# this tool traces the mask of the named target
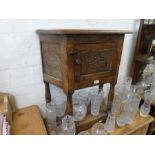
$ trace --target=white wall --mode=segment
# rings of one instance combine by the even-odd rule
[[[77,29],[75,28],[94,29],[106,29],[125,30],[129,30],[133,31],[133,34],[129,34],[125,36],[125,40],[123,49],[123,53],[120,68],[120,74],[128,74],[131,63],[137,35],[137,31],[139,26],[139,20],[0,20],[0,92],[7,92],[15,95],[17,101],[17,105],[19,108],[34,104],[38,104],[43,112],[45,103],[44,92],[44,86],[42,77],[41,62],[39,42],[39,39],[35,32],[38,29],[57,29],[66,28],[66,29],[70,28]],[[52,94],[57,95],[60,93],[62,94],[61,90],[60,90],[53,86],[51,86]]]

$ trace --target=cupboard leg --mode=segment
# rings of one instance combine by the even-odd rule
[[[44,82],[45,84],[45,94],[46,104],[50,102],[51,102],[51,96],[49,84],[48,82]]]
[[[73,114],[73,110],[72,99],[72,94],[67,94],[67,103],[66,114],[70,114],[71,116]]]
[[[110,88],[109,94],[108,97],[108,101],[107,108],[109,112],[111,109],[114,96],[114,90],[115,84],[111,83]]]

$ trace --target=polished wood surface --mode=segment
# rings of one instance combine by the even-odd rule
[[[145,118],[140,116],[138,112],[135,118],[131,124],[129,125],[124,125],[126,126],[119,128],[121,127],[116,126],[116,129],[109,135],[143,135],[147,134],[148,126],[149,128],[150,123],[154,121],[154,118],[153,117],[149,115],[150,116],[146,117]],[[87,130],[91,135],[91,128]]]

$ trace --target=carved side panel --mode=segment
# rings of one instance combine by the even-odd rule
[[[56,43],[42,43],[42,58],[43,68],[43,72],[57,79],[58,79],[62,80],[61,67],[61,57],[60,44]]]

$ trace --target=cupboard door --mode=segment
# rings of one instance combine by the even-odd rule
[[[90,81],[92,84],[92,81],[99,83],[100,83],[100,80],[106,79],[106,83],[108,81],[107,77],[109,77],[109,82],[111,82],[110,76],[111,77],[115,77],[113,76],[117,75],[119,62],[122,48],[121,50],[119,47],[120,42],[120,38],[122,42],[124,36],[107,35],[103,35],[95,36],[97,35],[81,36],[83,35],[76,37],[74,44],[74,48],[76,52],[75,59],[75,82]]]

